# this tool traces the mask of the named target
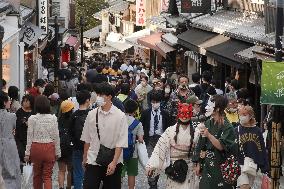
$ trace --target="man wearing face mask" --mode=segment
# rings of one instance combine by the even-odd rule
[[[42,79],[37,79],[35,82],[33,87],[27,90],[27,93],[33,96],[34,97],[36,97],[42,94],[43,94],[45,85],[46,85],[45,81]]]
[[[165,107],[165,102],[163,96],[164,98],[165,93],[164,90],[164,86],[163,82],[159,79],[157,78],[155,78],[152,80],[153,88],[147,95],[148,106],[150,107],[151,105],[151,97],[153,92],[158,91],[162,94],[163,97],[162,96],[161,103],[161,107],[165,108],[163,107]]]
[[[83,189],[99,189],[102,180],[105,189],[121,189],[121,171],[123,159],[122,149],[128,147],[128,125],[126,115],[120,110],[112,104],[112,99],[114,96],[114,92],[113,87],[109,84],[104,82],[99,85],[100,93],[97,98],[97,102],[98,108],[90,111],[86,119],[81,138],[81,140],[85,142],[84,147],[83,164],[85,167],[85,171]]]
[[[228,101],[228,105],[226,109],[225,108],[225,113],[227,118],[231,124],[235,127],[238,125],[239,121],[238,107],[237,98],[235,94],[233,93],[230,93],[226,94],[226,96],[229,102]]]
[[[147,99],[147,95],[152,89],[152,88],[148,83],[148,77],[145,76],[141,78],[141,83],[135,88],[135,92],[138,98],[138,102],[139,102],[142,109],[143,110],[147,109],[148,107]]]
[[[151,107],[143,111],[141,115],[140,122],[142,123],[144,131],[144,139],[147,147],[148,155],[151,156],[156,144],[163,133],[169,126],[173,125],[169,115],[167,112],[160,107],[160,103],[162,98],[162,94],[158,91],[154,91],[151,96]],[[157,184],[159,177],[158,175],[157,177],[153,178],[148,177],[148,181],[150,188],[151,189],[157,189]]]

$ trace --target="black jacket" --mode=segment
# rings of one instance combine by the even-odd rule
[[[144,140],[146,143],[146,144],[148,143],[150,127],[151,119],[151,114],[152,108],[151,108],[144,110],[141,114],[140,122],[142,123],[144,131]],[[169,127],[173,125],[173,122],[170,117],[167,111],[166,111],[162,109],[161,110],[162,121],[163,131],[164,131]]]

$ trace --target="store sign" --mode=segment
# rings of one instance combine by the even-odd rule
[[[169,3],[170,0],[161,0],[161,11],[164,12],[168,11]]]
[[[283,105],[284,105],[284,62],[280,62],[268,61],[264,61],[262,64],[262,68],[261,89],[261,97],[260,99],[262,104]]]
[[[136,0],[136,26],[145,26],[146,22],[146,0]]]
[[[104,33],[104,34],[109,32],[110,31],[109,24],[110,24],[109,19],[109,13],[107,12],[103,12],[102,15],[102,33]]]
[[[181,12],[184,13],[207,13],[211,11],[211,0],[181,0]]]
[[[38,0],[39,9],[38,14],[38,19],[39,27],[43,30],[43,34],[47,35],[48,33],[48,20],[47,22],[48,18],[48,0]]]

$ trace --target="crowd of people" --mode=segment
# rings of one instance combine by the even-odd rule
[[[226,89],[222,91],[212,77],[212,73],[205,71],[201,74],[197,73],[193,74],[191,80],[184,74],[169,74],[164,67],[159,67],[155,70],[150,70],[150,64],[144,62],[138,57],[134,60],[122,61],[113,57],[108,61],[102,62],[95,59],[88,62],[88,68],[77,69],[66,63],[62,63],[62,68],[59,72],[59,89],[57,93],[48,78],[36,80],[33,85],[22,98],[20,104],[17,86],[10,86],[7,90],[4,84],[0,96],[0,165],[2,172],[2,176],[6,189],[21,189],[21,173],[26,162],[33,164],[33,189],[51,189],[53,168],[56,162],[58,163],[58,182],[59,188],[73,189],[99,189],[102,184],[104,189],[121,189],[121,177],[128,175],[128,189],[134,189],[138,169],[139,157],[135,143],[145,143],[150,160],[144,168],[147,176],[150,189],[157,189],[160,173],[165,171],[167,178],[166,189],[197,189],[222,188],[227,189],[239,187],[243,189],[248,189],[253,187],[258,170],[265,174],[269,173],[269,165],[267,151],[261,128],[257,126],[254,110],[250,105],[247,89],[238,87],[238,80],[226,80]]]

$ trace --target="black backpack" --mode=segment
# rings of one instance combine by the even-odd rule
[[[72,149],[72,144],[71,135],[68,127],[65,126],[65,124],[68,124],[68,121],[64,119],[60,120],[59,121],[59,132],[60,142],[61,154],[62,158],[64,156],[68,156],[70,153]]]

